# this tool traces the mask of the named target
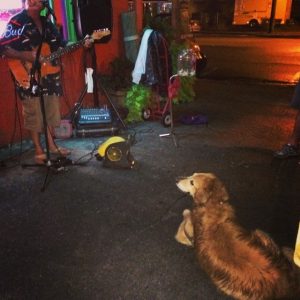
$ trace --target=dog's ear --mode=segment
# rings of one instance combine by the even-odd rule
[[[206,177],[202,179],[203,181],[202,187],[198,189],[197,190],[194,197],[194,200],[196,204],[204,205],[209,199],[211,199],[220,203],[222,203],[228,201],[229,197],[229,196],[225,187],[221,181],[218,178],[214,177]]]
[[[228,193],[223,183],[217,178],[215,178],[212,190],[213,196],[215,200],[222,204],[224,202],[228,201],[229,197]]]
[[[204,205],[208,200],[211,196],[211,192],[212,192],[214,178],[207,177],[203,176],[201,176],[201,185],[197,186],[197,188],[194,195],[194,201],[196,205]]]

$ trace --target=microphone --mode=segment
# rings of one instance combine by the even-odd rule
[[[45,7],[49,6],[49,1],[47,0],[42,0],[40,1]]]
[[[49,1],[47,0],[42,0],[41,2],[45,9],[46,7],[49,13],[50,14],[52,15],[55,20],[56,20],[56,18],[55,14],[53,10],[49,4]]]

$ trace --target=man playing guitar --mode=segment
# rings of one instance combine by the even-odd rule
[[[40,141],[40,133],[43,132],[43,121],[40,104],[40,99],[39,95],[34,95],[28,78],[32,78],[32,76],[27,78],[23,81],[17,81],[18,71],[22,76],[26,69],[26,64],[32,65],[35,61],[37,52],[37,48],[41,43],[43,28],[44,26],[45,37],[43,41],[51,52],[57,51],[62,47],[66,47],[66,43],[62,38],[58,30],[49,18],[41,16],[41,12],[44,8],[43,1],[37,0],[26,0],[26,8],[22,11],[11,18],[0,41],[0,53],[6,57],[15,60],[25,69],[12,71],[15,78],[15,86],[22,101],[24,121],[24,127],[30,131],[30,135],[35,148],[35,159],[36,163],[43,164],[47,158]],[[54,73],[45,74],[41,74],[40,87],[43,93],[46,118],[48,126],[47,131],[48,144],[50,153],[59,154],[63,156],[70,154],[70,150],[59,147],[55,144],[53,137],[53,127],[60,125],[60,107],[59,98],[62,94],[61,78],[58,67]],[[83,46],[87,48],[91,47],[92,41],[88,39],[83,41]],[[44,65],[45,59],[41,50],[40,61],[40,65]]]

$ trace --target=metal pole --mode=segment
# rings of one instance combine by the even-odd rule
[[[179,26],[179,0],[172,0],[172,21],[171,19],[172,24],[172,28],[176,30],[174,30],[175,34],[175,39],[178,39],[180,37]]]
[[[269,25],[268,33],[272,33],[274,29],[275,21],[275,16],[276,8],[277,0],[273,0],[272,3],[270,16]]]

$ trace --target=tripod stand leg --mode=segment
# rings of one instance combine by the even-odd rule
[[[87,92],[87,86],[88,88],[87,84],[86,84],[81,92],[80,96],[79,97],[77,102],[76,102],[77,104],[74,109],[74,110],[71,115],[71,123],[74,124],[74,121],[77,116],[79,111],[81,107],[85,96]]]
[[[172,99],[170,101],[170,112],[171,124],[171,128],[170,135],[172,136],[175,147],[178,147],[177,141],[174,133],[174,129],[173,114]]]
[[[169,101],[170,115],[170,132],[166,134],[161,134],[158,136],[163,137],[171,136],[173,140],[173,142],[176,148],[177,146],[178,148],[178,145],[175,134],[174,133],[174,129],[173,116],[172,99],[167,100]]]
[[[101,89],[104,93],[107,99],[111,105],[113,109],[117,115],[117,116],[125,130],[127,130],[127,126],[126,125],[122,119],[114,104],[113,103],[113,102],[108,94],[106,90],[101,83],[100,78],[99,80],[99,84]]]
[[[47,172],[45,177],[44,180],[41,190],[41,192],[44,192],[46,188],[47,181],[49,174],[50,170],[50,166],[47,168]]]

